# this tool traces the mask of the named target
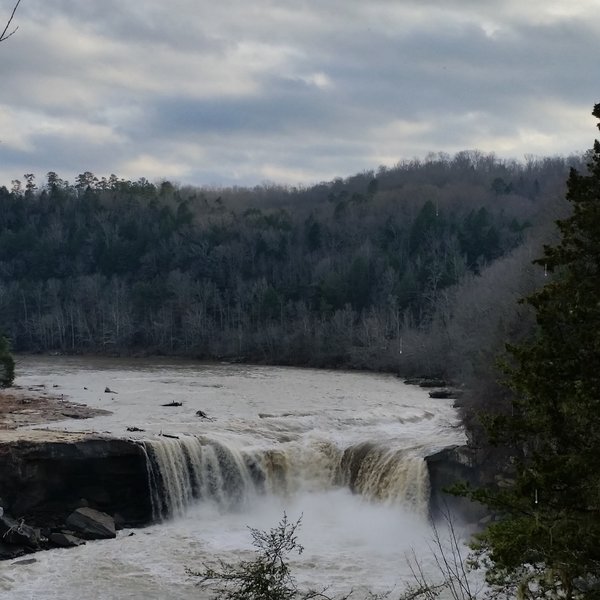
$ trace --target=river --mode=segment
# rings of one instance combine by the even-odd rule
[[[306,550],[290,560],[301,587],[329,587],[331,594],[356,590],[352,598],[362,599],[367,591],[401,590],[411,579],[405,556],[414,549],[427,566],[431,558],[427,547],[431,532],[427,521],[428,481],[423,456],[465,440],[450,400],[431,400],[425,390],[404,384],[392,375],[276,367],[204,363],[169,359],[109,359],[57,357],[28,357],[19,358],[17,384],[26,387],[44,384],[49,391],[113,413],[106,416],[53,423],[49,429],[106,432],[119,437],[134,437],[146,445],[156,468],[173,471],[174,480],[156,513],[163,522],[141,529],[120,531],[116,540],[94,542],[75,549],[48,551],[34,555],[36,562],[26,565],[13,560],[0,564],[0,598],[80,600],[82,596],[98,599],[210,599],[210,591],[198,588],[185,572],[220,559],[234,561],[253,556],[248,527],[267,529],[275,526],[286,512],[292,522],[301,517],[299,540]],[[178,455],[187,457],[186,486],[180,480]],[[247,473],[261,470],[260,485]],[[128,433],[127,427],[138,427],[142,432]],[[182,406],[162,406],[174,402]]]

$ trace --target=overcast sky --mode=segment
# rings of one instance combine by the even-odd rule
[[[264,182],[309,184],[440,151],[478,149],[521,160],[525,154],[543,155],[568,154],[589,148],[597,132],[590,111],[600,99],[600,0],[22,0],[13,23],[20,29],[0,46],[0,185],[33,171],[41,184],[50,169],[69,181],[83,171],[135,179],[142,177],[202,185],[252,185]],[[15,2],[0,0],[0,14],[5,22]]]

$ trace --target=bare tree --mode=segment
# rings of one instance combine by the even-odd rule
[[[11,30],[10,30],[12,22],[14,18],[16,12],[21,0],[17,0],[17,1],[7,22],[3,30],[0,34],[0,42],[4,41],[13,35],[17,30],[18,26]]]

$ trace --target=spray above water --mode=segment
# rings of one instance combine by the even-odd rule
[[[366,442],[343,449],[321,442],[306,446],[290,444],[271,449],[244,449],[204,437],[185,435],[175,438],[163,437],[141,441],[146,457],[150,492],[154,519],[158,521],[174,516],[181,516],[193,502],[211,501],[225,510],[238,509],[248,505],[259,496],[268,494],[285,496],[305,490],[322,491],[343,487],[370,500],[399,505],[424,515],[427,511],[429,492],[427,469],[424,459],[405,449],[392,448],[380,443]]]
[[[234,563],[252,556],[247,526],[269,531],[286,512],[293,520],[303,516],[299,539],[306,551],[292,565],[303,589],[329,587],[333,595],[355,589],[357,599],[367,589],[379,592],[401,587],[411,576],[404,561],[407,550],[427,544],[430,534],[426,518],[429,492],[425,456],[444,447],[464,442],[451,402],[430,399],[423,389],[403,385],[395,376],[233,365],[203,365],[178,361],[171,364],[143,359],[132,361],[106,359],[101,361],[68,357],[31,357],[21,366],[19,384],[26,387],[44,383],[93,407],[111,410],[112,414],[86,421],[86,427],[136,441],[144,451],[155,524],[134,533],[120,532],[116,541],[91,543],[72,550],[40,553],[35,564],[23,565],[0,564],[0,592],[15,598],[78,600],[83,584],[89,595],[108,600],[130,598],[194,600],[208,598],[185,575],[185,566],[196,567],[221,559]],[[52,426],[80,431],[81,421],[66,421]],[[107,385],[119,393],[114,397],[101,393]],[[143,434],[126,431],[130,424],[144,430]],[[211,416],[210,421],[196,417],[198,409]],[[162,406],[173,399],[183,404],[175,407]]]
[[[176,438],[164,438],[142,441],[141,445],[145,450],[154,520],[162,520],[169,517],[183,515],[187,507],[195,501],[211,501],[226,509],[240,506],[248,502],[261,491],[264,485],[265,473],[255,458],[250,454],[214,441],[208,441],[195,436],[186,435]]]

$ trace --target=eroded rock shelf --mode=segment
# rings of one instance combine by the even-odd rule
[[[6,514],[21,522],[40,530],[40,548],[52,547],[53,534],[69,531],[67,520],[76,508],[87,507],[106,513],[114,518],[117,527],[133,527],[150,523],[152,519],[145,455],[141,447],[133,441],[106,437],[95,434],[70,433],[39,430],[3,432],[0,441],[0,504]],[[19,548],[17,543],[12,550],[18,553],[39,549],[30,545]]]

